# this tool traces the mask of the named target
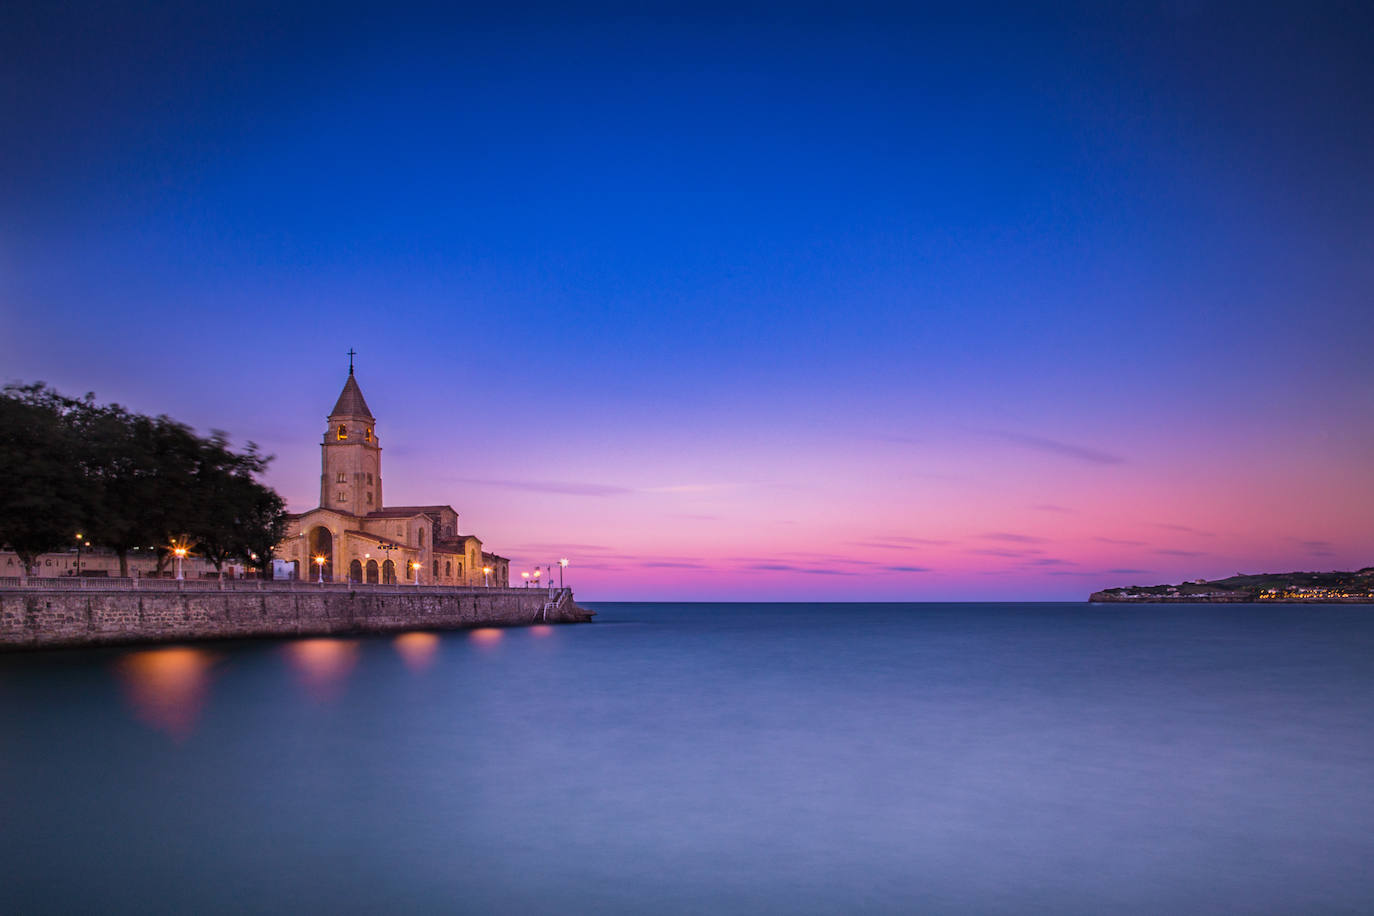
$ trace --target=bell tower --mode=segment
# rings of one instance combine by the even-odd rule
[[[349,374],[339,397],[330,414],[322,445],[321,507],[361,516],[382,508],[382,492],[380,468],[380,447],[375,430],[375,421],[364,399],[353,372],[354,351],[350,350]]]

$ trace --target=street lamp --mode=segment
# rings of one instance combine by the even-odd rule
[[[484,576],[484,587],[489,587],[489,577],[492,570],[490,566],[486,566],[482,569]]]
[[[75,537],[77,544],[76,577],[81,577],[81,554],[84,538],[83,534],[79,533],[76,533]]]
[[[313,558],[313,562],[316,564],[318,571],[318,584],[322,586],[324,582],[323,577],[323,570],[327,560],[324,555],[318,555]]]
[[[525,580],[525,587],[528,588],[529,584],[530,573],[527,571],[523,571],[521,574],[523,579]]]
[[[420,583],[420,572],[421,564],[417,561],[411,561],[410,565],[414,578],[414,585],[418,586]]]
[[[182,564],[183,560],[187,555],[188,549],[184,546],[179,545],[174,548],[173,552],[176,558],[176,580],[184,580],[183,568]]]
[[[564,571],[569,564],[569,560],[566,558],[560,558],[558,562],[559,568],[559,587],[561,590],[564,586]]]
[[[386,556],[386,562],[391,563],[391,556],[393,551],[399,549],[399,545],[392,543],[385,543],[380,545],[380,549],[384,551]],[[395,582],[385,584],[395,584]],[[394,571],[392,574],[394,580]]]
[[[536,588],[540,587],[539,586],[539,580],[541,573],[540,569],[536,568],[533,573],[534,583]]]

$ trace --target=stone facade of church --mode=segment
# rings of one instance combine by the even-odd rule
[[[381,448],[375,422],[351,369],[342,391],[329,417],[322,445],[322,470],[319,507],[290,518],[287,534],[275,552],[278,559],[295,564],[298,578],[366,584],[415,583],[434,585],[508,587],[509,559],[482,550],[482,541],[473,534],[459,534],[459,514],[449,505],[386,507],[382,498]]]

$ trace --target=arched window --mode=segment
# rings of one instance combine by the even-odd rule
[[[396,584],[395,567],[394,562],[388,559],[383,563],[382,570],[382,584],[387,584],[392,585]]]
[[[422,527],[418,529],[418,542],[419,546],[423,547],[425,542],[425,535],[424,528]]]
[[[349,581],[352,583],[358,583],[362,581],[362,566],[359,560],[355,559],[350,562],[349,569]]]
[[[372,432],[371,428],[365,428],[365,441],[370,442],[372,441]]]
[[[436,558],[432,563],[433,569],[433,576],[437,579],[439,575],[439,562]]]
[[[347,440],[347,429],[345,424],[340,424],[337,429],[337,440]]]
[[[378,579],[379,571],[377,562],[374,560],[369,560],[366,569],[366,581],[370,584],[378,584]]]
[[[452,566],[451,561],[445,561],[445,570],[444,574],[447,577],[452,575]]]

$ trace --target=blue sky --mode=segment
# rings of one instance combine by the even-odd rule
[[[501,11],[400,6],[14,4],[1,13],[0,139],[0,376],[43,380],[260,441],[279,456],[272,481],[298,509],[314,499],[313,445],[351,345],[388,449],[388,493],[453,503],[494,548],[533,559],[547,545],[583,543],[623,558],[599,585],[607,595],[810,596],[812,576],[682,582],[648,565],[796,551],[850,525],[856,543],[979,519],[986,530],[1045,538],[1084,574],[1072,583],[979,551],[974,528],[935,536],[965,550],[896,562],[949,573],[874,584],[875,597],[1004,594],[981,582],[1004,579],[1028,596],[1070,596],[1126,567],[1165,577],[1265,563],[1304,565],[1300,540],[1342,545],[1333,561],[1358,562],[1368,549],[1368,404],[1374,138],[1370,14],[1362,5],[1164,3],[1117,5],[503,7]],[[672,519],[715,515],[715,531],[786,514],[776,495],[806,492],[789,532],[754,527],[740,544]],[[1157,524],[1215,531],[1221,546],[1169,545],[1117,532]],[[1093,553],[1095,536],[1188,553],[1167,563]],[[1276,489],[1303,510],[1232,530],[1226,525]],[[622,490],[695,494],[607,510]],[[1040,530],[1036,506],[1063,504],[1081,519]],[[871,497],[855,497],[853,480],[884,482]],[[703,486],[731,494],[703,509]],[[909,505],[905,517],[884,514],[889,498]]]

